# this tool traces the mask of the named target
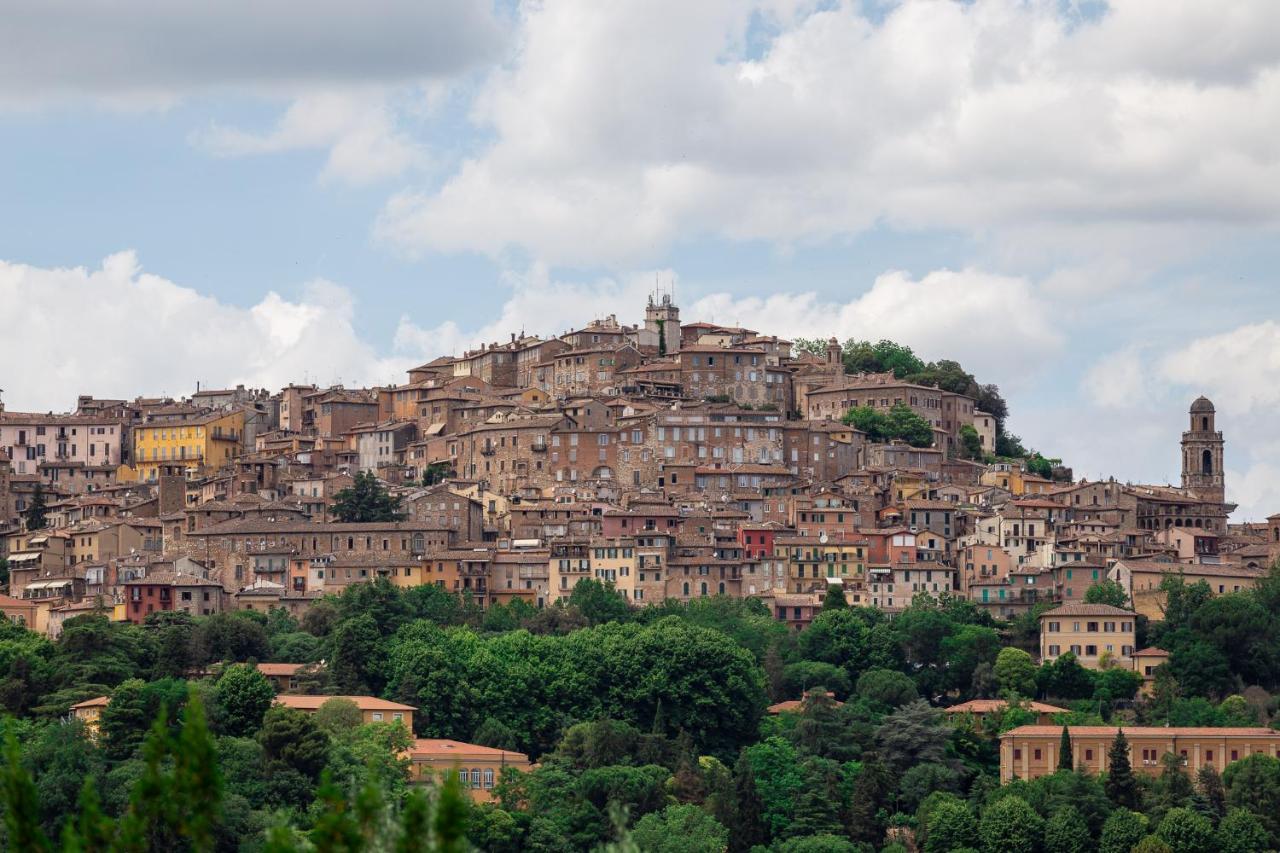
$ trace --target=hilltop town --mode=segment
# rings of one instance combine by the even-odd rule
[[[173,757],[164,785],[194,799],[166,817],[105,786],[109,814],[188,839],[213,830],[180,817],[204,807],[177,744],[214,749],[201,709],[206,699],[228,793],[237,796],[217,849],[257,849],[270,815],[317,838],[321,814],[342,814],[362,783],[395,813],[438,808],[481,850],[589,850],[618,836],[653,851],[686,832],[702,840],[679,850],[898,850],[1013,849],[1127,850],[1151,833],[1225,845],[1230,837],[1279,838],[1280,782],[1278,729],[1280,513],[1261,524],[1233,523],[1217,412],[1205,396],[1188,403],[1179,485],[1074,479],[1069,465],[1021,446],[1000,393],[949,361],[925,363],[899,343],[784,339],[756,330],[683,320],[669,294],[654,293],[635,326],[608,316],[553,338],[520,335],[412,368],[399,386],[195,389],[186,399],[80,397],[66,414],[0,410],[0,514],[6,594],[0,595],[0,705],[39,735],[25,754],[42,786],[73,752],[91,774],[141,773],[141,754]],[[72,793],[39,809],[27,802],[30,837],[63,827]],[[13,758],[7,771],[20,791],[27,773]],[[1052,846],[1054,833],[1085,846]]]
[[[582,578],[607,581],[636,606],[714,595],[758,598],[793,628],[808,624],[830,586],[840,586],[848,602],[897,613],[922,593],[960,595],[1005,620],[1045,603],[1078,603],[1098,581],[1119,581],[1140,611],[1154,618],[1161,607],[1150,578],[1172,570],[1223,589],[1249,588],[1280,551],[1280,514],[1268,526],[1232,525],[1223,474],[1223,437],[1207,398],[1192,403],[1181,445],[1180,486],[1071,481],[1070,470],[1037,458],[996,457],[1004,414],[982,411],[978,397],[882,372],[849,372],[838,341],[794,343],[757,331],[682,320],[669,295],[651,296],[642,325],[623,325],[611,316],[551,339],[522,336],[412,368],[395,387],[197,390],[187,399],[104,400],[85,394],[66,415],[0,411],[0,511],[10,578],[6,611],[54,637],[65,619],[103,605],[136,624],[158,609],[196,613],[281,607],[299,617],[319,597],[383,575],[400,587],[428,583],[469,595],[478,607],[519,599],[540,608],[568,595]],[[344,520],[333,510],[339,494],[369,473],[400,503],[396,520]],[[894,412],[912,417],[899,438],[879,425]],[[41,523],[30,523],[37,488]]]

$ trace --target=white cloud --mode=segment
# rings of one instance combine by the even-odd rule
[[[749,59],[742,48],[757,5],[717,1],[694,4],[649,0],[611,3],[565,0],[523,7],[516,60],[492,75],[472,114],[496,141],[467,159],[440,188],[400,193],[387,205],[377,227],[382,238],[410,250],[503,252],[515,246],[556,264],[633,264],[657,257],[672,243],[705,235],[786,244],[855,234],[880,221],[899,227],[956,229],[1015,244],[1020,228],[1062,238],[1105,230],[1276,222],[1280,215],[1280,164],[1272,144],[1280,125],[1280,25],[1270,0],[1248,0],[1209,10],[1198,0],[1117,0],[1099,20],[1076,20],[1054,2],[905,0],[892,6],[881,24],[862,17],[857,3],[769,17],[777,29],[762,55]]]
[[[927,359],[947,358],[959,361],[983,381],[994,381],[991,376],[1014,386],[1055,355],[1063,342],[1035,288],[1024,279],[967,269],[933,271],[916,280],[903,271],[892,271],[879,275],[869,290],[844,302],[835,302],[812,293],[781,293],[762,298],[737,299],[727,293],[712,294],[692,304],[689,316],[725,323],[739,323],[765,332],[788,336],[853,338],[875,340],[887,338],[910,346]]]
[[[1159,364],[1160,376],[1168,382],[1206,389],[1218,407],[1232,413],[1247,413],[1263,408],[1280,406],[1280,323],[1267,320],[1257,323],[1244,325],[1226,332],[1196,339],[1164,357]]]
[[[397,115],[385,92],[360,90],[351,92],[332,92],[303,96],[292,103],[269,132],[253,133],[238,128],[215,125],[192,135],[192,143],[215,156],[230,157],[280,153],[302,149],[327,148],[330,154],[321,175],[322,180],[334,180],[357,185],[363,185],[396,176],[426,160],[425,152],[397,125]]]
[[[354,302],[346,289],[325,280],[308,283],[300,301],[291,301],[272,291],[253,307],[239,308],[142,270],[133,252],[121,252],[105,259],[100,269],[72,268],[48,269],[0,261],[0,302],[22,307],[22,323],[14,323],[0,339],[0,363],[21,368],[5,371],[5,401],[10,409],[68,410],[78,393],[126,397],[149,393],[190,394],[199,380],[208,385],[244,384],[274,388],[307,376],[317,382],[378,383],[401,380],[405,369],[417,361],[417,353],[381,356],[353,330]]]
[[[1162,472],[1155,480],[1178,482],[1177,440],[1187,424],[1187,409],[1194,398],[1203,394],[1215,403],[1218,427],[1226,438],[1226,474],[1228,498],[1239,504],[1237,519],[1260,519],[1280,509],[1280,442],[1274,426],[1280,402],[1280,324],[1267,320],[1171,345],[1130,345],[1100,358],[1086,372],[1081,383],[1081,406],[1056,408],[1041,417],[1035,426],[1059,449],[1085,466],[1079,473],[1110,473],[1122,478]]]

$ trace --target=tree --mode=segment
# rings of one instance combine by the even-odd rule
[[[1,790],[3,800],[7,847],[14,850],[51,851],[52,847],[41,826],[40,813],[36,789],[27,770],[22,765],[16,737],[11,732],[6,736],[5,757]]]
[[[438,484],[454,476],[454,472],[451,463],[447,461],[434,462],[427,465],[424,470],[422,480],[423,486],[428,487]]]
[[[947,853],[958,848],[975,848],[978,843],[978,823],[970,810],[962,801],[952,799],[941,802],[930,814],[925,827],[926,833],[924,853]]]
[[[196,627],[192,641],[194,661],[201,664],[218,661],[246,662],[268,659],[270,651],[270,641],[262,624],[234,613],[217,613],[200,620]]]
[[[829,584],[826,591],[822,606],[823,611],[843,609],[849,607],[842,584]]]
[[[1160,822],[1155,834],[1157,838],[1166,843],[1174,853],[1197,853],[1211,849],[1214,841],[1214,830],[1208,819],[1187,808],[1175,808],[1168,811]]]
[[[1070,735],[1068,726],[1064,725],[1062,729],[1059,748],[1058,763],[1058,769],[1069,771],[1073,769],[1073,759]]]
[[[1099,853],[1128,853],[1147,835],[1148,821],[1144,815],[1124,808],[1118,808],[1109,815],[1103,825],[1099,846]]]
[[[626,599],[615,588],[613,583],[608,581],[603,582],[589,578],[583,578],[576,583],[568,599],[568,605],[577,609],[588,621],[590,625],[599,625],[611,622],[625,622],[631,617],[631,609]]]
[[[25,513],[26,530],[31,531],[41,530],[47,526],[47,515],[48,511],[47,498],[41,481],[37,480],[32,493],[31,501]]]
[[[865,672],[859,677],[855,690],[856,694],[874,704],[890,709],[897,708],[915,702],[919,697],[915,685],[909,677],[900,672],[882,669],[873,669]]]
[[[884,718],[884,722],[876,732],[876,739],[882,760],[891,769],[898,773],[903,773],[912,766],[924,763],[942,763],[946,754],[946,747],[951,735],[951,729],[941,718],[941,714],[924,700],[917,700],[898,709]]]
[[[727,847],[729,831],[697,805],[672,805],[659,812],[654,812],[644,816],[636,824],[631,837],[640,850],[658,853],[722,853]]]
[[[932,424],[916,413],[904,403],[898,403],[893,406],[886,417],[885,428],[889,438],[904,441],[914,447],[922,448],[932,446],[934,438]]]
[[[1044,828],[1044,821],[1026,801],[1017,796],[1007,795],[998,799],[984,811],[979,828],[979,835],[984,849],[993,853],[1034,853],[1038,849]]]
[[[1204,764],[1197,775],[1197,793],[1202,798],[1211,820],[1216,822],[1222,819],[1226,813],[1226,794],[1221,777],[1212,764]]]
[[[244,664],[237,664],[228,668],[219,679],[214,692],[218,727],[223,734],[234,736],[247,736],[256,732],[261,726],[264,715],[274,702],[275,692],[268,680],[256,667]]]
[[[1257,817],[1244,809],[1234,808],[1227,812],[1217,828],[1215,850],[1219,853],[1249,853],[1268,849],[1269,839],[1266,831]]]
[[[752,764],[746,752],[742,751],[734,767],[734,798],[733,821],[729,825],[729,850],[733,853],[747,853],[757,845],[763,845],[767,839],[762,819],[764,806],[757,788]]]
[[[1081,666],[1073,652],[1067,651],[1051,663],[1045,664],[1037,675],[1038,681],[1042,681],[1042,687],[1048,695],[1068,699],[1082,699],[1091,697],[1095,691],[1095,673]]]
[[[1223,783],[1227,790],[1227,805],[1231,808],[1243,808],[1258,818],[1273,840],[1280,838],[1280,759],[1255,754],[1228,765],[1223,774]]]
[[[1103,604],[1121,608],[1129,607],[1128,596],[1124,588],[1118,581],[1105,580],[1094,584],[1087,588],[1085,595],[1085,603],[1092,604]]]
[[[403,520],[407,515],[401,510],[402,498],[390,496],[387,489],[372,472],[363,471],[357,473],[351,486],[336,493],[333,510],[335,516],[339,521],[347,523],[393,522]]]
[[[964,424],[960,427],[959,434],[962,451],[961,456],[966,459],[973,460],[980,460],[985,456],[981,437],[971,424]]]
[[[1139,804],[1139,792],[1137,782],[1132,772],[1130,761],[1130,750],[1122,729],[1118,729],[1108,754],[1108,763],[1109,771],[1106,783],[1106,792],[1108,797],[1115,805],[1135,811]]]
[[[334,697],[323,702],[313,716],[317,727],[331,737],[340,737],[363,724],[363,715],[356,703],[347,697]]]
[[[1044,853],[1089,853],[1093,845],[1088,826],[1078,810],[1069,805],[1056,810],[1045,824]]]
[[[771,737],[746,749],[744,754],[750,763],[753,781],[761,804],[760,821],[767,831],[768,835],[775,838],[784,836],[791,825],[795,801],[805,781],[799,767],[799,757],[793,745],[783,738]]]
[[[995,678],[1002,691],[1024,697],[1031,697],[1035,695],[1036,679],[1036,666],[1030,654],[1020,648],[1006,647],[1001,649],[996,658],[995,669]]]

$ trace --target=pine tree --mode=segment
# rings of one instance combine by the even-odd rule
[[[1200,770],[1197,777],[1197,792],[1208,812],[1207,816],[1216,823],[1224,817],[1227,811],[1226,802],[1226,795],[1221,777],[1212,765],[1206,764]]]
[[[352,486],[337,493],[333,510],[335,516],[343,523],[358,523],[400,521],[405,518],[405,514],[401,509],[401,498],[392,496],[372,472],[358,472]]]
[[[763,805],[757,787],[753,769],[744,749],[740,754],[734,768],[735,807],[735,820],[728,825],[730,830],[729,847],[731,853],[745,853],[758,845],[764,845],[767,841],[762,820]]]
[[[212,849],[214,841],[214,829],[221,819],[222,788],[218,764],[217,748],[208,728],[204,708],[198,692],[192,689],[182,714],[182,728],[178,738],[174,755],[173,796],[177,801],[180,830],[196,850]]]
[[[31,502],[25,513],[26,529],[32,531],[43,529],[47,524],[47,499],[41,482],[37,481],[33,490]]]
[[[848,604],[842,584],[829,584],[823,601],[822,608],[823,611],[848,608]]]
[[[1070,736],[1068,727],[1065,724],[1062,729],[1057,769],[1069,771],[1073,770],[1073,760]]]
[[[431,849],[429,834],[431,822],[431,805],[426,795],[419,789],[413,789],[405,798],[401,813],[401,834],[396,844],[395,853],[428,853]]]
[[[1105,788],[1107,796],[1118,806],[1134,810],[1138,809],[1139,792],[1137,782],[1133,774],[1130,762],[1130,751],[1122,729],[1118,730],[1108,755],[1108,775]]]
[[[10,732],[6,738],[5,750],[6,758],[3,776],[3,796],[8,849],[24,851],[51,851],[52,847],[41,826],[37,790],[25,767],[22,766],[16,737]]]
[[[881,813],[883,804],[894,785],[889,772],[876,753],[872,753],[866,758],[854,784],[848,820],[848,834],[853,840],[879,846],[884,836],[884,827]]]
[[[776,702],[782,701],[785,693],[785,665],[777,643],[776,642],[770,645],[764,656],[762,663],[766,678],[768,694],[771,701]]]
[[[75,821],[67,821],[64,827],[62,845],[64,853],[106,853],[111,850],[115,832],[114,822],[102,813],[98,794],[92,776],[85,778],[78,801],[79,811]]]
[[[464,793],[457,773],[451,772],[446,775],[438,797],[434,822],[435,833],[439,853],[462,853],[469,848],[466,833],[469,804]]]

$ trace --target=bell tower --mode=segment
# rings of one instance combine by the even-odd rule
[[[679,350],[681,338],[679,310],[673,301],[671,293],[655,293],[650,295],[646,308],[645,319],[645,329],[653,335],[656,340],[661,356],[673,354]]]
[[[1182,454],[1182,486],[1200,499],[1220,503],[1225,501],[1223,458],[1224,441],[1222,433],[1216,430],[1214,405],[1202,395],[1192,403],[1189,411],[1190,429],[1183,433],[1181,442]]]

